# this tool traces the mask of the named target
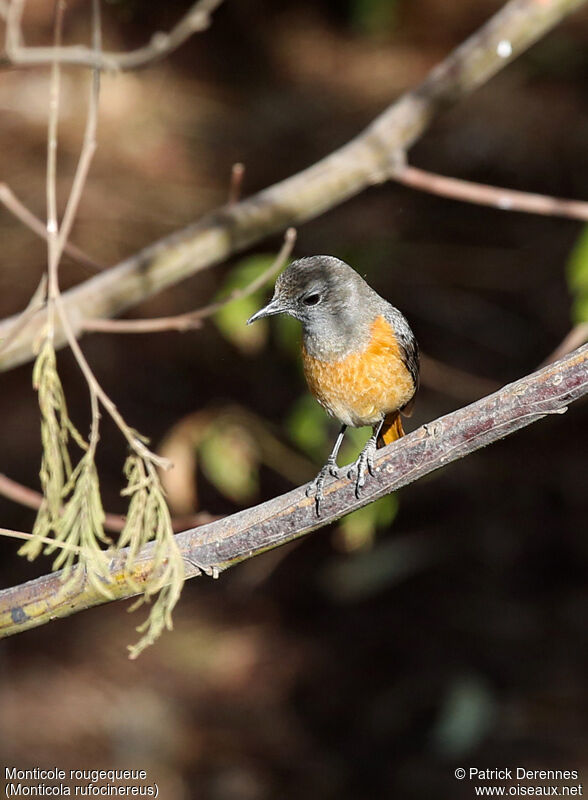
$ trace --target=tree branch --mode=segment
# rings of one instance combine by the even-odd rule
[[[228,196],[228,206],[233,205],[239,201],[242,195],[243,184],[245,175],[245,164],[238,162],[232,165],[230,182]]]
[[[290,258],[296,239],[297,234],[295,228],[289,228],[286,232],[283,244],[278,254],[269,267],[260,275],[243,288],[233,290],[227,297],[190,312],[173,316],[148,319],[115,320],[95,319],[88,320],[83,323],[84,331],[115,333],[149,333],[174,330],[182,332],[200,327],[203,319],[213,316],[219,310],[232,302],[249,296],[261,288],[282,269],[286,261]]]
[[[419,137],[438,113],[488,80],[506,64],[554,26],[567,14],[581,6],[586,0],[510,0],[493,18],[438,65],[418,87],[406,93],[355,139],[311,167],[245,200],[223,208],[205,217],[201,221],[155,243],[110,269],[64,294],[68,315],[78,336],[82,333],[84,320],[114,316],[169,286],[250,246],[267,236],[320,215],[369,186],[388,180],[393,174],[404,153]],[[38,313],[27,328],[0,357],[0,369],[4,370],[27,361],[32,357],[32,346],[45,320],[45,313]],[[63,347],[65,339],[63,330],[57,325],[55,344]],[[0,323],[0,338],[15,320],[11,318]]]
[[[18,198],[6,183],[0,183],[0,203],[26,226],[43,239],[47,240],[48,236],[46,225],[25,206]],[[64,246],[64,252],[70,256],[76,262],[95,271],[100,271],[105,269],[105,265],[100,264],[92,259],[79,248],[70,242],[66,242]]]
[[[99,52],[81,45],[62,47],[24,47],[21,43],[21,19],[24,0],[13,1],[14,11],[10,8],[6,15],[7,22],[6,31],[5,56],[0,59],[0,65],[11,64],[18,66],[33,66],[50,64],[56,61],[63,64],[113,71],[127,71],[143,67],[166,56],[179,47],[194,34],[205,30],[210,26],[212,14],[224,0],[198,0],[174,27],[171,31],[154,33],[148,45],[129,52]]]
[[[433,173],[408,165],[402,165],[391,176],[398,182],[410,187],[440,196],[470,203],[488,206],[507,211],[515,211],[550,216],[559,216],[588,222],[588,202],[561,198],[545,195],[514,190],[448,177]]]
[[[199,564],[215,575],[240,562],[305,535],[468,454],[550,414],[563,413],[569,403],[588,393],[588,344],[560,361],[504,387],[496,393],[425,425],[397,442],[379,451],[376,460],[375,475],[369,479],[359,498],[355,496],[353,480],[342,478],[327,486],[320,519],[316,515],[314,497],[306,497],[304,486],[249,509],[206,525],[177,534],[176,540],[186,564],[186,578],[200,575]],[[85,578],[84,571],[77,567],[77,581],[70,581],[65,589],[57,572],[0,592],[0,638],[45,624],[56,617],[63,617],[109,601]],[[112,580],[109,588],[115,600],[134,596],[152,572],[152,544],[145,546],[134,562],[130,574],[125,573],[125,551],[111,561],[109,569]]]
[[[30,487],[22,485],[0,472],[0,495],[20,505],[36,510],[40,508],[43,501],[43,495]],[[183,531],[187,526],[199,526],[219,518],[204,511],[172,517],[172,525],[175,532]],[[126,516],[105,511],[104,526],[105,530],[120,533],[124,528],[126,521]],[[21,534],[25,536],[31,536],[28,534]]]

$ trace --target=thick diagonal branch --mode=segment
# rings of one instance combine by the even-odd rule
[[[404,94],[355,139],[311,167],[241,202],[225,207],[183,230],[153,244],[107,271],[87,281],[64,295],[68,315],[78,335],[82,333],[84,320],[114,316],[167,287],[242,250],[269,235],[317,216],[373,184],[387,180],[401,161],[405,152],[422,134],[437,113],[481,85],[560,21],[567,14],[581,6],[586,0],[510,0],[493,18],[438,65],[418,87]],[[40,312],[0,356],[0,369],[4,370],[25,362],[32,357],[33,344],[46,318]],[[14,317],[0,322],[0,341],[14,323]],[[57,328],[55,342],[58,347],[65,343],[64,332]]]
[[[588,393],[588,344],[560,361],[507,386],[487,397],[424,426],[379,452],[374,476],[368,481],[359,499],[355,498],[354,481],[345,478],[336,481],[326,488],[321,517],[316,516],[314,499],[307,497],[303,486],[280,497],[204,526],[177,534],[176,540],[186,563],[186,574],[188,578],[200,574],[197,564],[215,574],[242,561],[303,536],[466,455],[550,414],[565,412],[568,404]],[[78,582],[64,593],[58,572],[0,592],[0,636],[8,636],[105,602],[105,597],[86,581],[83,571],[78,568]],[[134,563],[131,579],[124,573],[124,551],[110,563],[113,599],[127,598],[135,594],[152,570],[153,546],[146,546]]]

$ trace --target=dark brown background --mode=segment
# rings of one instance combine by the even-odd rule
[[[121,603],[96,609],[3,642],[0,651],[0,762],[24,768],[34,766],[146,768],[166,799],[228,800],[472,797],[472,785],[453,779],[455,766],[577,768],[588,777],[586,537],[586,403],[578,402],[565,417],[550,418],[401,491],[397,518],[366,554],[343,556],[331,530],[316,533],[283,558],[270,553],[213,581],[200,579],[187,585],[175,616],[175,629],[133,664],[124,655],[136,622]],[[415,0],[398,2],[227,0],[209,30],[163,62],[141,72],[104,78],[98,150],[72,238],[100,261],[112,263],[225,201],[232,162],[246,162],[246,194],[290,175],[345,142],[500,6],[494,2]],[[565,335],[571,323],[565,264],[582,227],[574,222],[495,211],[426,196],[391,184],[371,190],[300,229],[296,255],[326,252],[347,259],[408,316],[425,353],[500,384],[532,371]],[[588,181],[588,17],[584,11],[569,20],[482,89],[438,120],[409,155],[413,164],[446,174],[555,195],[585,198]],[[178,419],[193,411],[237,403],[265,418],[285,441],[284,414],[305,390],[298,370],[272,337],[263,352],[245,357],[210,324],[201,331],[140,337],[88,336],[83,349],[128,421],[158,442]],[[34,211],[43,214],[47,70],[4,71],[0,77],[0,175]],[[1,472],[38,487],[39,443],[38,415],[28,365],[0,377]],[[45,265],[44,245],[0,210],[0,312],[3,317],[24,307]],[[173,25],[188,3],[120,2],[104,5],[105,47],[124,50],[146,42],[152,30]],[[81,139],[87,75],[69,69],[64,74],[59,195],[64,198]],[[231,268],[230,264],[200,274],[132,312],[144,316],[180,312],[206,303]],[[105,419],[99,462],[107,508],[122,511],[120,470],[125,451],[116,432]],[[411,427],[463,405],[456,386],[434,391],[424,382]],[[22,563],[10,541],[2,542],[1,585],[11,585],[47,571],[50,562]],[[83,426],[87,420],[87,393],[69,354],[61,354],[60,368],[74,418]],[[50,3],[31,3],[26,30],[30,43],[50,40]],[[87,35],[88,3],[69,2],[65,41],[80,41]],[[217,515],[236,509],[199,475],[200,506]],[[0,498],[1,525],[29,531],[34,515]],[[259,500],[290,488],[285,478],[264,469]],[[87,272],[65,260],[61,274],[65,286],[86,278]],[[274,252],[278,239],[254,251]]]

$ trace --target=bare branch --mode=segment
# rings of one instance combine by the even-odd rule
[[[183,332],[200,328],[202,324],[201,320],[194,315],[198,312],[189,312],[181,315],[147,319],[91,319],[83,321],[82,326],[84,332],[98,332],[118,334],[130,334],[153,333],[167,331],[174,331]]]
[[[245,164],[238,162],[232,165],[228,199],[228,205],[233,205],[241,199],[245,172]]]
[[[26,226],[43,239],[47,240],[48,235],[46,225],[27,208],[16,196],[10,187],[4,183],[0,183],[0,203]],[[105,266],[95,261],[74,244],[67,242],[64,247],[64,251],[76,262],[95,271],[105,270]]]
[[[211,22],[211,15],[224,0],[200,0],[192,5],[189,10],[169,32],[156,32],[147,45],[130,52],[105,52],[79,45],[55,48],[49,47],[24,47],[21,42],[21,23],[24,0],[13,1],[11,8],[7,15],[6,55],[0,62],[21,66],[33,66],[53,63],[56,59],[61,64],[87,67],[93,69],[113,71],[126,71],[143,67],[168,55],[178,48],[194,34],[206,30]]]
[[[4,536],[8,538],[13,538],[23,540],[30,540],[34,538],[53,547],[58,547],[62,549],[67,549],[80,552],[81,547],[63,542],[57,542],[53,539],[19,531],[4,528],[0,528],[0,536]]]
[[[524,192],[447,177],[404,164],[395,169],[392,174],[393,179],[407,186],[433,194],[462,201],[496,208],[501,210],[522,212],[550,216],[559,216],[588,222],[588,202],[558,198],[540,194]]]
[[[51,70],[47,143],[46,192],[47,214],[48,285],[48,335],[53,342],[55,330],[55,313],[56,301],[59,295],[58,275],[59,255],[59,234],[57,212],[56,174],[57,166],[57,155],[60,89],[60,68],[58,62],[53,60]],[[65,6],[63,0],[57,0],[55,5],[54,46],[58,47],[61,41],[64,10]],[[7,32],[7,38],[16,38],[16,33],[9,37],[11,22],[9,21]],[[21,16],[24,3],[20,1],[14,4],[20,6]]]
[[[281,250],[268,269],[245,287],[235,290],[222,300],[215,302],[195,311],[175,316],[151,319],[117,320],[104,320],[98,319],[84,321],[83,326],[85,331],[116,333],[151,333],[169,330],[184,331],[201,327],[202,321],[233,301],[247,297],[254,293],[272,279],[275,274],[280,271],[291,254],[296,240],[296,232],[295,228],[289,228],[286,232]]]
[[[6,19],[5,44],[5,48],[7,53],[22,46],[22,36],[21,27],[22,17],[24,10],[25,0],[10,0],[5,17]]]
[[[41,506],[44,497],[39,493],[14,481],[4,474],[0,474],[0,495],[31,509],[38,510]]]
[[[369,186],[389,179],[407,148],[415,142],[439,112],[482,84],[554,26],[567,14],[580,7],[586,0],[510,0],[495,16],[437,66],[419,86],[403,95],[354,140],[307,169],[233,206],[226,206],[185,229],[155,243],[110,269],[63,295],[77,335],[81,334],[84,320],[114,316],[171,285],[248,247],[269,235],[318,216]],[[0,357],[0,369],[7,369],[29,360],[32,355],[32,344],[46,317],[40,312],[23,334]],[[0,324],[0,338],[15,320],[9,318]],[[56,347],[65,343],[64,331],[56,328]],[[503,41],[511,42],[510,56],[504,57]]]
[[[58,259],[60,259],[70,234],[93,157],[97,146],[96,137],[100,88],[100,70],[93,69],[84,134],[82,146],[67,204],[59,230],[58,245]],[[99,4],[98,0],[93,0],[92,36],[93,46],[92,52],[99,53],[101,49],[101,34]]]
[[[186,578],[200,575],[199,565],[215,574],[251,557],[299,538],[466,455],[548,415],[563,413],[571,402],[588,393],[588,344],[560,361],[504,387],[496,393],[425,425],[397,442],[379,451],[376,460],[375,473],[366,484],[359,499],[355,495],[355,482],[346,478],[336,480],[326,488],[322,517],[316,518],[314,497],[306,497],[305,487],[300,487],[282,496],[207,525],[178,534],[176,540],[186,564]],[[87,579],[81,569],[76,568],[78,578],[64,589],[58,572],[0,592],[0,636],[8,636],[108,601]],[[125,551],[110,562],[112,600],[134,596],[152,572],[154,546],[150,544],[142,549],[129,574],[125,569]]]
[[[47,180],[48,284],[48,303],[49,335],[53,342],[57,313],[65,338],[89,387],[92,414],[89,447],[92,454],[96,450],[99,436],[99,403],[105,408],[133,450],[143,458],[147,459],[151,467],[156,465],[165,469],[172,465],[149,450],[140,436],[128,426],[113,402],[97,380],[79,344],[59,287],[58,272],[60,259],[77,211],[88,172],[96,147],[96,137],[100,84],[100,71],[96,68],[93,72],[83,143],[61,226],[58,226],[56,192],[56,160],[59,111],[60,63],[54,60],[52,67],[48,137]],[[101,39],[99,0],[93,0],[92,44],[95,51],[100,53]],[[64,0],[58,0],[56,9],[55,37],[57,46],[60,39]]]
[[[40,509],[43,500],[43,495],[31,488],[23,485],[0,473],[0,495],[21,505],[36,510]],[[207,512],[203,511],[192,514],[184,515],[172,518],[172,524],[174,531],[179,532],[190,526],[199,526],[220,518]],[[121,532],[126,522],[126,517],[122,515],[106,512],[105,515],[104,528],[112,532]]]

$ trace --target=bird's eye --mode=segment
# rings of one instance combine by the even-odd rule
[[[303,300],[304,305],[309,306],[313,306],[319,303],[321,298],[319,293],[313,293],[304,297]]]

